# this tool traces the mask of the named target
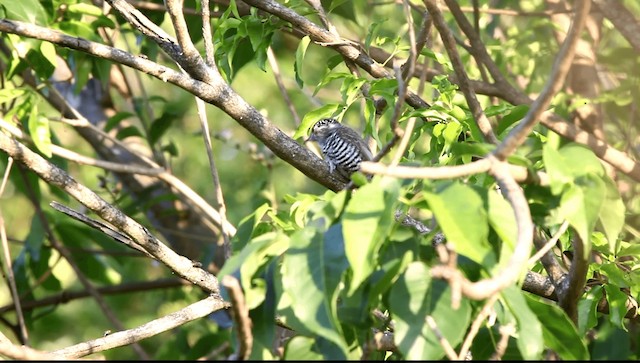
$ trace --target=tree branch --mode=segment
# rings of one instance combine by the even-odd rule
[[[95,353],[136,342],[151,337],[180,326],[197,319],[207,316],[215,311],[223,309],[229,306],[218,297],[214,296],[210,296],[180,310],[144,324],[135,328],[121,331],[113,333],[101,338],[81,343],[51,352],[53,354],[65,357],[69,359],[77,359]]]
[[[209,85],[167,67],[158,64],[142,57],[138,57],[119,49],[88,41],[80,38],[68,36],[56,31],[34,25],[12,20],[0,19],[0,31],[47,41],[58,45],[85,52],[92,55],[119,63],[175,85],[216,106],[229,115],[252,134],[261,141],[280,158],[293,166],[312,179],[335,191],[343,189],[346,184],[329,172],[328,165],[310,151],[296,142],[271,123],[257,110],[243,99],[221,80],[213,85]]]
[[[459,83],[460,88],[463,93],[474,118],[486,141],[497,145],[498,140],[493,131],[491,125],[474,93],[457,50],[455,40],[445,21],[435,0],[424,0],[424,3],[433,19],[434,25],[437,28],[449,57],[451,61]],[[445,0],[451,8],[451,0]]]
[[[543,90],[538,97],[532,104],[524,119],[512,130],[493,153],[499,160],[504,160],[516,150],[525,140],[539,121],[540,116],[545,113],[552,99],[562,87],[573,60],[576,50],[576,46],[590,10],[590,0],[581,0],[576,2],[575,16],[566,38],[555,60],[553,68],[548,78],[548,81]]]
[[[625,7],[623,3],[617,0],[593,0],[594,5],[603,13],[605,17],[613,23],[615,27],[636,51],[640,53],[640,24],[639,19]]]
[[[4,133],[0,133],[0,149],[19,162],[36,173],[39,177],[49,184],[60,188],[82,204],[131,238],[157,259],[182,277],[210,292],[215,294],[219,292],[218,280],[205,270],[194,266],[191,260],[179,255],[165,245],[155,237],[144,227],[113,206],[108,203],[92,191],[72,178],[64,171],[33,152],[15,140],[8,137]]]

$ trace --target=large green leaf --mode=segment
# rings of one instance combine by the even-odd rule
[[[501,294],[509,310],[515,318],[517,323],[519,339],[517,341],[518,347],[523,358],[527,360],[533,360],[540,359],[543,349],[543,333],[540,321],[528,306],[521,290],[514,286],[511,286],[501,291]]]
[[[323,355],[317,351],[317,349],[315,346],[315,339],[307,337],[301,336],[295,336],[287,342],[286,347],[284,353],[284,359],[288,361],[292,360],[295,361],[300,361],[323,360]]]
[[[578,326],[579,334],[584,335],[586,334],[588,330],[593,328],[597,325],[598,315],[597,307],[599,302],[603,296],[602,291],[602,286],[593,286],[578,303]]]
[[[453,346],[459,344],[463,338],[470,321],[470,306],[467,300],[462,300],[459,308],[455,311],[451,306],[451,291],[449,285],[442,281],[437,280],[432,282],[429,271],[428,266],[422,262],[412,262],[402,276],[392,288],[389,301],[393,318],[395,322],[395,344],[407,360],[435,360],[443,358],[444,351],[433,331],[426,322],[427,315],[431,315],[445,339]]]
[[[40,25],[47,25],[48,21],[47,13],[44,8],[38,0],[0,0],[0,4],[6,9],[6,14],[8,18]]]
[[[605,181],[606,195],[601,206],[600,217],[600,222],[609,243],[609,248],[611,253],[616,253],[619,247],[617,241],[619,235],[624,225],[625,219],[625,210],[626,210],[616,185],[610,178],[606,178]]]
[[[252,309],[258,306],[264,301],[266,292],[266,283],[263,277],[257,273],[271,260],[270,256],[280,256],[289,246],[289,238],[281,233],[273,232],[260,235],[247,244],[240,253],[235,255],[227,261],[219,273],[217,278],[221,279],[226,275],[239,271],[240,273],[240,281],[244,291],[247,307]]]
[[[335,233],[327,234],[330,238],[326,238],[315,227],[308,227],[295,233],[291,237],[291,245],[285,254],[282,269],[282,287],[290,300],[290,306],[295,316],[304,330],[299,333],[316,335],[327,339],[336,349],[331,349],[324,351],[325,359],[346,359],[348,355],[347,346],[339,323],[337,318],[335,292],[338,286],[342,272],[348,266],[344,262],[344,255],[340,252],[339,240]]]
[[[435,192],[426,192],[425,197],[446,237],[448,242],[452,244],[457,252],[480,264],[489,264],[494,262],[487,239],[489,230],[487,214],[481,196],[472,188],[458,182],[442,182]]]
[[[488,191],[488,212],[489,222],[491,226],[503,242],[501,245],[502,247],[502,252],[500,253],[501,261],[501,265],[507,263],[510,258],[516,243],[517,237],[517,226],[513,209],[509,203],[493,189]]]
[[[532,318],[536,321],[542,321],[542,331],[545,345],[558,353],[562,360],[588,360],[590,359],[588,350],[584,340],[577,330],[575,326],[564,312],[557,305],[541,301],[541,299],[530,294],[526,294],[526,304],[535,314],[538,318]],[[521,336],[526,343],[531,342],[531,336],[521,334]]]
[[[345,245],[345,252],[353,272],[349,294],[355,291],[363,281],[367,279],[375,269],[378,251],[394,223],[393,216],[399,193],[399,180],[390,178],[374,178],[372,182],[358,189],[354,194],[345,210],[343,217],[343,230]]]
[[[602,209],[607,196],[607,187],[603,178],[607,178],[600,162],[590,149],[578,144],[569,144],[556,151],[552,146],[545,145],[543,149],[543,159],[549,175],[551,190],[554,195],[561,195],[561,201],[557,213],[558,218],[567,219],[585,243],[584,254],[585,259],[589,256],[591,249],[590,236],[602,214]],[[611,218],[605,217],[609,233],[617,235],[619,231],[619,217],[614,214]],[[614,213],[620,211],[615,201],[615,195],[611,194],[612,200],[607,205],[607,209],[613,209]]]
[[[559,214],[562,218],[566,218],[572,226],[578,233],[584,243],[584,257],[588,259],[591,249],[590,236],[594,229],[597,221],[599,217],[601,208],[605,198],[606,191],[604,182],[598,177],[591,174],[588,174],[577,179],[575,184],[568,189],[562,196],[559,209]]]
[[[627,312],[627,305],[628,295],[621,291],[619,287],[615,285],[611,284],[605,284],[604,288],[606,292],[606,298],[609,305],[609,321],[616,326],[621,328],[626,331],[628,330],[624,324],[624,318]]]

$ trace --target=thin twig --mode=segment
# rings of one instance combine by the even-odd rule
[[[202,27],[203,39],[205,50],[205,57],[206,65],[210,67],[214,68],[216,67],[214,55],[214,47],[212,38],[212,34],[210,14],[209,0],[201,0],[202,12]]]
[[[509,337],[515,333],[515,327],[509,323],[508,325],[504,325],[499,328],[500,335],[500,339],[496,346],[496,350],[488,360],[501,360],[505,353],[507,348],[508,344]]]
[[[226,212],[226,204],[225,204],[219,177],[214,159],[210,134],[208,124],[204,101],[196,97],[196,103],[201,127],[209,163],[209,169],[213,180],[213,184],[215,192],[217,205],[221,223],[221,231],[223,239],[223,248],[225,260],[230,258],[232,253],[230,242],[230,233],[225,228],[227,223]]]
[[[534,264],[544,255],[548,252],[554,247],[558,240],[566,231],[569,225],[568,221],[565,220],[561,225],[557,232],[536,252],[536,254],[531,257],[526,265],[530,266]]]
[[[300,116],[299,116],[283,82],[282,77],[278,63],[272,48],[271,46],[267,48],[267,59],[271,68],[273,72],[275,81],[282,96],[292,116],[296,127],[300,125],[301,121]]]
[[[210,296],[180,310],[149,322],[135,328],[112,333],[104,337],[81,343],[51,352],[53,354],[60,355],[70,359],[80,358],[90,354],[107,350],[122,346],[148,338],[170,330],[185,324],[191,321],[207,316],[211,313],[228,307],[228,305],[217,296]]]
[[[90,227],[95,229],[121,243],[153,259],[153,256],[150,254],[129,237],[121,233],[111,226],[89,217],[82,213],[76,211],[55,201],[50,203],[51,207],[69,216],[70,217],[79,221]]]
[[[249,359],[253,345],[252,323],[241,287],[237,279],[230,275],[225,275],[222,280],[222,284],[228,291],[231,301],[232,316],[237,329],[239,345],[237,353],[237,358],[240,360],[245,360]]]
[[[105,316],[112,326],[119,330],[124,329],[124,325],[109,306],[104,298],[86,276],[80,268],[66,246],[59,241],[53,232],[49,223],[32,188],[23,172],[21,172],[27,191],[27,193],[35,208],[36,214],[40,220],[46,235],[51,245],[65,260],[70,266],[80,282],[83,286],[91,295]],[[132,343],[131,347],[138,356],[142,359],[150,359],[149,354],[137,343]]]
[[[8,137],[5,133],[0,133],[0,149],[20,163],[25,165],[47,183],[53,186],[58,187],[92,211],[130,237],[160,261],[176,273],[208,291],[215,293],[219,291],[217,279],[208,272],[194,265],[190,259],[179,255],[165,245],[145,228],[124,213],[107,202],[87,187],[79,183],[63,170],[52,164],[17,141]]]
[[[460,89],[464,95],[467,103],[479,128],[487,142],[497,144],[498,140],[493,131],[492,127],[481,106],[472,88],[468,77],[464,69],[464,65],[456,48],[456,43],[451,31],[447,25],[439,8],[435,0],[424,0],[424,3],[433,19],[434,25],[440,34],[442,40],[450,59],[457,77]]]
[[[426,322],[434,334],[450,360],[457,360],[457,355],[451,345],[441,332],[432,316],[428,314],[425,319]]]
[[[555,59],[552,71],[544,88],[538,97],[533,103],[523,120],[513,129],[497,148],[493,153],[499,160],[504,160],[515,151],[516,148],[521,145],[528,136],[539,121],[540,117],[546,110],[552,99],[562,87],[573,61],[576,50],[576,46],[588,17],[590,8],[590,0],[580,0],[575,2],[575,17],[562,46]]]
[[[15,276],[13,272],[12,260],[8,245],[4,220],[1,208],[0,211],[0,240],[2,244],[2,252],[5,263],[6,270],[4,273],[8,281],[9,288],[15,309],[19,328],[20,337],[20,342],[25,345],[29,345],[29,337],[21,305],[20,299],[16,285]]]
[[[473,340],[479,331],[480,328],[485,319],[494,311],[493,307],[496,301],[499,298],[500,294],[495,294],[490,297],[485,303],[483,307],[474,320],[471,325],[458,355],[457,360],[464,360],[470,350]]]
[[[118,285],[97,287],[96,290],[103,295],[114,295],[130,293],[139,293],[144,291],[189,286],[192,284],[186,280],[175,278],[165,278],[152,281],[129,282]],[[55,306],[91,296],[90,292],[86,289],[77,291],[65,290],[57,294],[48,296],[42,299],[26,301],[22,302],[22,307],[23,311],[31,311],[42,307]],[[14,305],[10,304],[0,307],[0,315],[15,309]]]
[[[56,155],[68,160],[76,162],[80,164],[92,166],[111,171],[122,173],[128,173],[144,175],[157,175],[164,172],[164,169],[160,168],[153,168],[141,167],[134,165],[110,162],[92,158],[79,154],[75,152],[56,145],[51,145],[52,154]],[[0,119],[0,128],[6,130],[17,138],[32,143],[31,138],[19,129],[1,118]]]

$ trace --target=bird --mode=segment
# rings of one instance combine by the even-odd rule
[[[362,161],[369,161],[373,159],[372,154],[364,140],[356,131],[349,127],[342,124],[333,118],[323,118],[316,122],[311,129],[311,134],[308,140],[317,142],[320,147],[325,160],[328,164],[330,173],[336,173],[339,178],[346,182],[350,181],[350,175],[359,170]]]

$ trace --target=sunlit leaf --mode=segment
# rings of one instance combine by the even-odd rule
[[[0,5],[4,6],[6,10],[6,14],[8,18],[39,25],[47,25],[48,21],[48,15],[44,8],[38,0],[22,0],[18,1],[14,0],[0,0]]]
[[[438,360],[444,358],[444,351],[437,337],[426,321],[427,314],[433,318],[441,334],[452,346],[456,346],[463,338],[470,320],[470,307],[467,300],[462,300],[459,308],[455,311],[451,305],[451,290],[448,284],[441,281],[431,281],[429,269],[423,262],[412,262],[405,272],[392,287],[391,292],[392,299],[390,301],[392,315],[395,321],[394,340],[398,348],[407,360]]]
[[[625,293],[621,291],[619,287],[613,284],[605,284],[604,288],[606,292],[606,298],[609,305],[609,321],[616,326],[623,329],[623,330],[628,331],[624,323],[624,319],[627,312],[627,303],[628,297]]]
[[[501,294],[507,306],[515,318],[517,323],[517,329],[521,338],[516,341],[520,352],[525,360],[531,360],[540,359],[544,347],[543,342],[543,336],[542,325],[540,321],[528,306],[527,301],[524,297],[522,291],[516,287],[512,286],[502,290]]]
[[[52,146],[49,121],[46,117],[39,115],[37,105],[34,105],[28,120],[28,126],[30,135],[34,143],[38,150],[48,157],[52,157],[51,145]]]
[[[585,335],[589,329],[594,328],[597,324],[598,315],[597,306],[603,296],[602,291],[602,286],[593,286],[578,303],[578,330],[581,335]]]
[[[475,190],[463,184],[456,182],[438,183],[437,189],[433,192],[424,193],[431,210],[434,214],[447,239],[448,243],[452,244],[457,252],[468,257],[477,263],[482,264],[494,262],[495,258],[491,253],[487,238],[489,230],[487,213],[482,199]]]
[[[544,345],[549,347],[559,355],[562,360],[589,360],[590,356],[585,342],[582,336],[578,334],[576,327],[560,307],[555,304],[544,302],[540,299],[526,293],[526,304],[535,314],[538,318],[525,324],[536,322],[540,319],[544,341]],[[530,344],[532,340],[530,335],[520,332],[522,339],[526,344]],[[540,359],[539,354],[536,359]]]
[[[331,104],[326,104],[314,110],[307,113],[303,118],[300,125],[296,131],[292,138],[295,139],[309,134],[311,127],[318,121],[323,118],[333,117],[336,113],[343,105],[335,103]]]
[[[618,249],[618,237],[621,232],[625,222],[625,213],[626,209],[622,200],[618,189],[614,182],[610,178],[606,178],[605,181],[606,195],[601,206],[600,216],[600,222],[609,243],[609,249],[611,253],[615,253]]]
[[[308,46],[310,42],[310,36],[304,36],[298,45],[296,52],[296,56],[294,66],[295,74],[295,78],[298,85],[301,89],[303,87],[304,83],[302,79],[303,60]]]
[[[313,334],[327,339],[337,350],[332,349],[331,352],[339,355],[327,356],[325,352],[325,359],[346,359],[348,355],[347,348],[340,325],[337,319],[335,293],[341,273],[340,269],[331,269],[332,266],[341,265],[340,261],[345,259],[336,243],[339,239],[328,240],[312,226],[294,233],[291,237],[291,245],[285,254],[282,269],[282,286],[291,301],[291,307],[296,317],[304,328],[303,334]],[[324,245],[330,243],[333,250],[331,255],[326,254],[328,247]]]
[[[350,201],[343,216],[343,229],[345,244],[345,251],[353,272],[352,283],[349,293],[353,292],[374,270],[377,253],[381,245],[393,224],[393,210],[398,197],[399,189],[399,184],[396,179],[382,178],[374,178],[372,182],[358,189]]]

